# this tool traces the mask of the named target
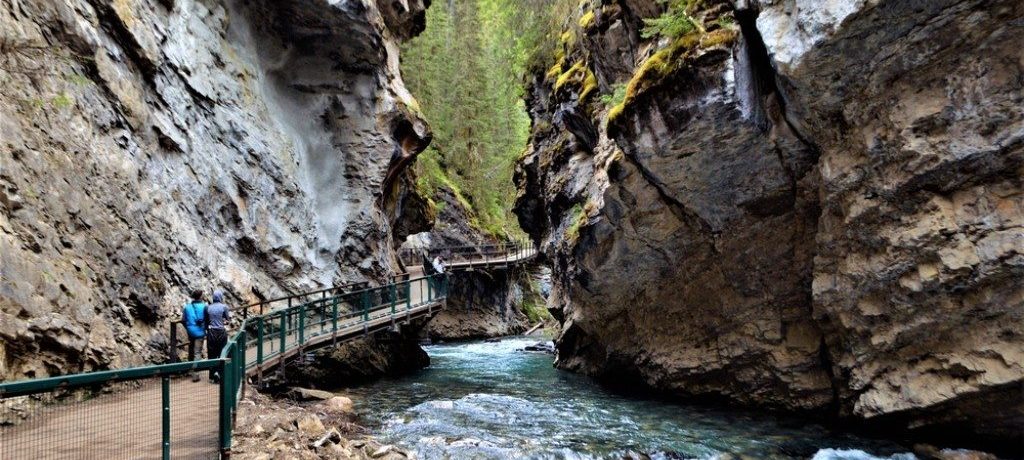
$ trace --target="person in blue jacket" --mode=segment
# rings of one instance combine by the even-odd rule
[[[191,294],[191,300],[183,307],[182,316],[182,321],[189,337],[188,348],[188,357],[189,361],[194,361],[202,355],[202,343],[206,335],[205,318],[206,303],[202,299],[204,293],[200,290],[194,290]],[[192,378],[195,383],[200,380],[198,373],[193,373]]]

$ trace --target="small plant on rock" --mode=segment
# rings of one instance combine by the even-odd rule
[[[667,11],[658,18],[644,19],[645,26],[641,31],[641,37],[646,38],[651,38],[659,36],[670,38],[678,38],[699,29],[703,33],[701,22],[692,15],[696,0],[659,0],[669,5]]]
[[[600,99],[603,104],[608,107],[614,107],[620,104],[625,100],[626,94],[626,83],[616,83],[612,89],[612,93],[601,95]]]

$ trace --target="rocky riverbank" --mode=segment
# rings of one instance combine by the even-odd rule
[[[240,402],[232,450],[232,458],[244,460],[299,459],[305,460],[330,459],[347,460],[351,459],[366,460],[370,459],[399,460],[416,457],[410,453],[394,446],[381,443],[368,435],[365,428],[357,424],[353,413],[352,402],[349,398],[321,392],[313,394],[304,402],[276,399],[251,391]]]
[[[1024,193],[1020,177],[1024,163],[1024,72],[1018,42],[1024,41],[1024,4],[1014,1],[853,2],[709,1],[690,12],[700,26],[678,38],[644,38],[643,19],[659,16],[666,6],[653,0],[582,1],[549,62],[537,69],[526,99],[534,123],[531,147],[517,171],[519,219],[553,262],[554,286],[550,304],[563,325],[557,341],[558,366],[601,377],[632,380],[676,394],[786,410],[813,411],[830,417],[881,424],[943,442],[1020,451],[1024,410],[1024,254]]]

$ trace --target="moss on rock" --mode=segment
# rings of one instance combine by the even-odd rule
[[[593,28],[596,24],[595,12],[592,10],[586,13],[579,19],[578,23],[581,29],[588,31]]]
[[[678,38],[662,49],[656,52],[641,64],[627,85],[624,100],[610,109],[608,115],[608,123],[614,122],[623,112],[640,95],[663,82],[668,77],[674,74],[689,63],[698,51],[731,45],[737,37],[737,31],[732,28],[722,28],[704,33],[697,30]]]
[[[579,101],[584,101],[598,90],[598,80],[585,61],[577,61],[567,70],[558,76],[554,84],[553,89],[557,92],[569,88],[575,88],[579,89]]]

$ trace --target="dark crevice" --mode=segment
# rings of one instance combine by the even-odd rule
[[[735,10],[735,16],[740,28],[744,43],[743,50],[748,63],[752,84],[753,96],[752,119],[762,130],[768,130],[770,126],[770,107],[766,107],[769,101],[774,101],[781,119],[797,139],[812,152],[815,160],[819,155],[819,147],[802,133],[789,117],[785,97],[779,82],[779,78],[771,59],[770,55],[756,24],[759,13],[755,8]]]
[[[92,6],[99,13],[100,21],[111,35],[115,42],[119,44],[125,44],[121,48],[130,59],[142,72],[146,77],[147,82],[152,86],[152,80],[157,71],[156,63],[150,62],[140,51],[142,45],[137,41],[132,33],[125,25],[109,3],[92,0]]]
[[[791,204],[796,205],[800,188],[799,182],[820,159],[820,148],[799,130],[796,124],[791,120],[780,78],[773,64],[770,54],[756,23],[759,13],[757,6],[734,11],[743,39],[742,49],[749,70],[751,117],[753,122],[766,133],[774,131],[771,136],[775,144],[773,151],[790,182]],[[826,410],[834,416],[839,417],[841,409],[840,390],[843,380],[838,374],[823,333],[819,347],[819,364],[829,378],[832,399]],[[791,135],[799,145],[789,144],[798,150],[793,150],[781,143],[780,135]],[[811,293],[813,280],[813,263],[806,282],[807,293]],[[813,318],[813,300],[810,296],[806,306],[809,314]],[[821,208],[815,205],[813,222],[817,223]],[[816,253],[816,246],[811,242],[809,250]],[[787,156],[787,150],[798,156]],[[789,133],[778,132],[783,129]]]
[[[770,128],[770,122],[764,106],[767,96],[777,91],[775,71],[772,66],[766,45],[756,27],[757,11],[753,9],[741,9],[734,12],[743,40],[738,52],[743,54],[736,59],[743,59],[749,72],[750,84],[748,98],[745,102],[750,105],[750,120],[763,131],[767,132]]]
[[[839,381],[835,373],[834,363],[831,355],[828,350],[827,344],[823,333],[820,340],[819,351],[819,361],[821,366],[825,372],[831,384],[832,395],[832,399],[826,411],[833,416],[838,418],[840,414],[840,406]]]

